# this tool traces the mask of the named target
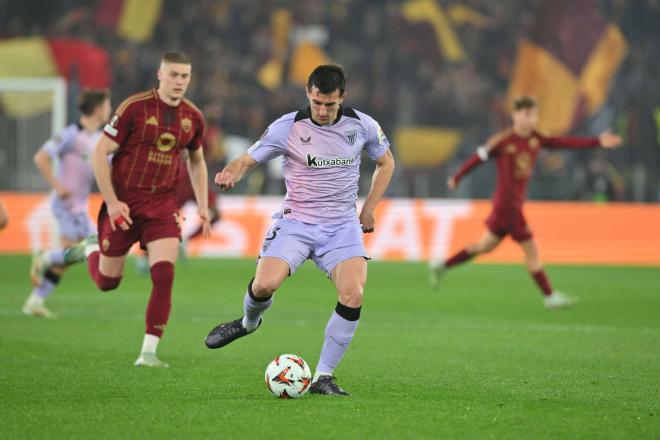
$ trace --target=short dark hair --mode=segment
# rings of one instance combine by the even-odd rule
[[[523,95],[518,97],[514,99],[513,104],[513,110],[518,111],[524,109],[531,109],[537,107],[537,102],[535,98],[527,95]]]
[[[164,54],[161,61],[167,63],[173,63],[191,65],[191,61],[190,57],[186,54],[182,52],[178,51],[171,51]]]
[[[108,90],[94,89],[88,89],[81,92],[78,98],[78,108],[83,115],[88,116],[90,115],[110,97]]]
[[[340,65],[332,64],[327,65],[321,65],[315,68],[308,78],[307,89],[311,90],[314,86],[318,88],[320,93],[326,94],[330,94],[337,90],[343,95],[346,87],[346,78],[344,70]]]

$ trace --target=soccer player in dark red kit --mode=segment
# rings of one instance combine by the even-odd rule
[[[153,286],[146,313],[146,332],[141,352],[135,366],[168,367],[156,355],[156,348],[169,318],[175,264],[181,233],[176,191],[179,180],[179,164],[182,154],[187,154],[189,174],[197,201],[198,212],[203,224],[203,236],[208,237],[210,230],[207,196],[207,170],[201,146],[205,128],[204,117],[200,110],[184,97],[191,78],[191,62],[184,53],[170,51],[163,56],[158,72],[159,88],[132,95],[122,103],[104,129],[104,134],[95,149],[92,158],[94,173],[104,200],[98,218],[98,237],[89,237],[67,252],[66,263],[71,264],[86,257],[90,275],[102,291],[116,289],[120,283],[127,254],[134,243],[139,241],[142,248],[147,250]],[[108,161],[109,154],[113,154],[111,167]]]
[[[575,300],[553,289],[543,269],[535,240],[524,216],[523,209],[527,188],[540,148],[556,149],[560,148],[575,149],[583,149],[599,147],[613,148],[621,144],[620,137],[608,131],[601,133],[599,137],[548,137],[541,134],[536,130],[538,123],[538,107],[534,98],[523,96],[514,101],[512,116],[513,127],[493,136],[466,161],[454,176],[448,179],[448,187],[454,190],[465,175],[491,157],[496,160],[497,172],[497,180],[493,203],[493,209],[486,222],[487,230],[478,241],[469,245],[446,261],[432,261],[430,265],[431,285],[436,288],[440,278],[447,269],[470,260],[476,256],[494,250],[506,235],[510,235],[512,239],[519,243],[524,253],[525,263],[530,274],[544,295],[544,306],[549,309],[568,307],[574,304]]]

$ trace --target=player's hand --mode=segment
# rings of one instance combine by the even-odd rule
[[[59,198],[64,199],[68,198],[71,194],[70,190],[66,187],[65,186],[58,183],[54,188],[55,193],[56,193]]]
[[[128,230],[133,223],[130,217],[130,210],[127,204],[120,201],[115,201],[117,202],[107,204],[107,210],[110,221],[111,228],[114,232],[118,227],[122,230]]]
[[[447,180],[447,187],[451,190],[455,190],[457,186],[457,183],[454,177],[449,177]]]
[[[198,215],[202,222],[202,234],[203,238],[209,238],[211,234],[211,229],[210,214],[208,208],[198,208]]]
[[[369,209],[363,209],[359,217],[363,233],[370,233],[374,232],[375,222],[375,218],[373,210]]]
[[[608,129],[599,135],[599,139],[600,145],[604,148],[614,148],[618,146],[622,143],[622,138]]]
[[[235,187],[236,183],[233,174],[227,171],[222,171],[217,173],[215,177],[215,183],[219,186],[222,191],[227,191]]]

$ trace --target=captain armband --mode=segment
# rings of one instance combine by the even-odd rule
[[[483,145],[482,145],[478,147],[477,146],[476,153],[478,157],[479,157],[481,161],[485,162],[488,160],[489,156],[489,152],[487,147]]]

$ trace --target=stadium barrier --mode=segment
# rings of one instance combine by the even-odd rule
[[[660,266],[660,205],[572,203],[564,202],[529,202],[526,207],[526,215],[539,245],[542,259],[548,263],[574,264],[644,265]],[[377,220],[375,232],[364,236],[368,251],[374,259],[415,261],[446,256],[481,236],[484,230],[484,221],[490,210],[490,202],[484,201],[425,199],[388,199],[379,205],[376,215]],[[271,215],[280,208],[282,197],[221,196],[219,200],[223,220],[215,225],[211,238],[207,240],[197,239],[187,243],[189,255],[211,256],[256,257],[271,220]],[[56,224],[50,212],[50,202],[48,194],[0,192],[0,198],[7,208],[10,218],[9,226],[0,233],[0,253],[28,253],[52,246],[57,242]],[[519,262],[522,258],[521,249],[508,238],[496,251],[479,259],[478,262]],[[198,220],[194,204],[190,203],[182,208],[184,235],[197,228]],[[90,212],[94,220],[102,199],[96,194],[91,199]]]

